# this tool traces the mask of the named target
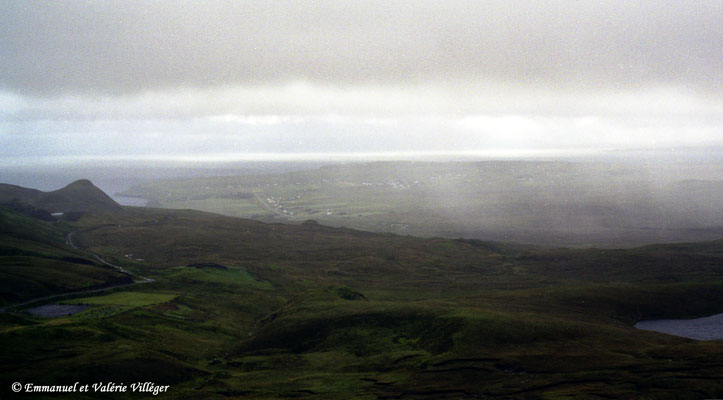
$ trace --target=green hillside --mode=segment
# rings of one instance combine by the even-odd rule
[[[418,238],[329,227],[312,222],[296,225],[270,224],[193,211],[129,208],[121,213],[86,213],[76,221],[65,221],[77,245],[137,274],[156,278],[141,289],[119,288],[112,293],[84,294],[65,301],[92,307],[72,316],[45,320],[21,313],[1,314],[0,338],[6,350],[0,358],[6,388],[14,381],[43,382],[150,381],[171,387],[161,398],[355,398],[366,399],[385,398],[424,399],[477,397],[522,399],[547,398],[711,398],[723,396],[723,348],[720,342],[701,342],[632,328],[636,320],[663,317],[689,317],[723,312],[723,253],[721,241],[653,246],[622,250],[540,248],[464,239]],[[53,223],[37,222],[31,231]],[[117,398],[133,398],[133,394],[117,394]],[[47,353],[63,355],[48,359]]]
[[[36,298],[91,288],[131,282],[130,278],[100,263],[87,253],[73,249],[66,243],[65,234],[70,228],[61,221],[49,221],[37,218],[0,205],[0,307],[19,303]]]

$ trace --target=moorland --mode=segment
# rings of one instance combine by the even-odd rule
[[[663,399],[723,397],[723,341],[699,341],[633,328],[640,319],[700,316],[723,312],[723,244],[721,240],[656,244],[620,249],[552,247],[465,238],[421,237],[329,226],[306,211],[297,221],[265,222],[191,210],[119,206],[88,181],[80,181],[54,192],[41,192],[0,184],[0,308],[2,398],[11,397],[11,382],[57,385],[103,382],[153,382],[170,388],[157,397],[182,399],[277,398],[440,399],[444,398],[579,399],[634,398]],[[51,303],[90,305],[79,313],[43,319],[28,312],[33,306]],[[138,398],[139,393],[75,393],[72,398]],[[261,192],[243,192],[239,200],[255,200]]]

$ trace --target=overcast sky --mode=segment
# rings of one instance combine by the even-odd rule
[[[42,158],[174,158],[294,157],[300,154],[436,153],[525,154],[550,151],[583,152],[611,149],[723,148],[723,1],[392,1],[53,1],[22,1],[0,1],[0,163],[25,163]]]

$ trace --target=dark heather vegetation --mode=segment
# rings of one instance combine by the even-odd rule
[[[483,398],[514,399],[698,399],[723,397],[723,341],[703,342],[632,328],[637,320],[662,317],[692,317],[723,312],[723,240],[619,249],[570,249],[451,238],[422,238],[326,226],[322,218],[297,224],[267,223],[195,211],[110,206],[91,184],[71,185],[83,207],[53,202],[53,210],[83,212],[48,220],[14,207],[0,207],[0,269],[4,312],[0,314],[2,398],[11,397],[10,384],[17,381],[45,385],[104,382],[128,383],[151,381],[171,388],[157,397],[174,399],[289,398],[338,399],[434,399]],[[19,303],[54,294],[62,296],[37,303],[88,305],[82,312],[55,318],[34,317]],[[26,189],[13,189],[15,202],[42,209],[41,195]],[[139,393],[91,394],[73,393],[72,398],[139,398]],[[133,285],[121,284],[143,277],[156,279]],[[100,292],[79,291],[105,284],[108,288]],[[107,264],[123,267],[129,274],[120,273]]]

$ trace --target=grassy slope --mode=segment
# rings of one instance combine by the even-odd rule
[[[0,356],[1,374],[9,379],[42,383],[149,380],[173,386],[169,398],[285,397],[334,398],[453,398],[481,396],[504,398],[614,398],[625,396],[656,398],[699,398],[723,396],[723,346],[718,342],[701,342],[633,329],[631,323],[641,318],[721,312],[723,260],[720,242],[648,247],[626,250],[595,250],[539,249],[468,240],[422,239],[330,228],[311,224],[293,226],[268,224],[188,211],[134,209],[118,215],[87,215],[75,223],[75,229],[104,226],[78,235],[78,243],[134,271],[155,277],[158,281],[135,289],[73,302],[104,304],[72,317],[48,321],[4,314],[0,323],[0,339],[7,350]],[[227,269],[187,266],[213,262]]]
[[[88,254],[70,249],[65,243],[62,223],[43,221],[0,207],[0,306],[21,302],[29,299],[127,280],[126,276],[115,272],[91,259]]]

